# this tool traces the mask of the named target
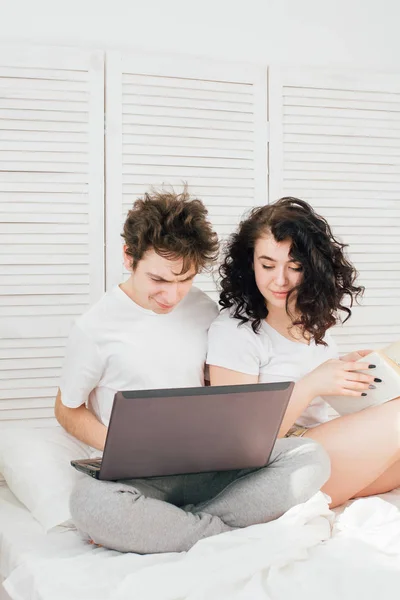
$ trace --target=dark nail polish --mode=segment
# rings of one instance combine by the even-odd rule
[[[376,378],[375,377],[374,382],[381,382],[383,381],[379,378]]]
[[[371,368],[376,368],[376,365],[370,364],[368,368],[373,369]]]
[[[364,392],[360,395],[363,396],[367,396],[367,393]]]

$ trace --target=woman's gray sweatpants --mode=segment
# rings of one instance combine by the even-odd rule
[[[328,456],[324,449],[311,439],[292,437],[277,440],[268,465],[262,468],[138,479],[121,482],[106,482],[86,477],[79,482],[72,494],[70,503],[71,513],[76,526],[97,544],[123,552],[147,553],[176,552],[188,550],[198,540],[237,528],[270,521],[277,518],[295,505],[305,501],[318,491],[330,476],[330,464]]]

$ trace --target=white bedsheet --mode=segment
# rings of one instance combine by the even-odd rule
[[[10,492],[0,488],[1,571],[6,578],[5,587],[12,600],[262,600],[322,600],[353,600],[358,597],[367,600],[398,600],[400,593],[400,492],[394,492],[385,496],[358,500],[335,514],[328,510],[327,499],[319,493],[308,502],[293,509],[277,521],[213,537],[199,543],[187,553],[144,556],[123,554],[92,546],[84,542],[75,531],[58,531],[45,535],[27,511],[15,500]]]

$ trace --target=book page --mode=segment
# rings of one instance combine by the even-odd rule
[[[392,344],[380,351],[382,353],[388,357],[390,359],[397,364],[398,367],[400,367],[400,341],[399,341]]]

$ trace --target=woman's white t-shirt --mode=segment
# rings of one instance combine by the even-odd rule
[[[104,424],[108,426],[114,396],[117,391],[164,388],[193,387],[204,385],[204,371],[207,348],[207,333],[210,325],[218,314],[216,304],[202,291],[193,287],[188,294],[169,314],[156,314],[137,305],[117,285],[76,321],[68,340],[60,384],[62,403],[71,408],[76,408],[86,403]]]
[[[241,324],[239,320],[232,317],[228,310],[223,310],[210,327],[208,339],[208,345],[207,364],[221,367],[242,373],[253,375],[257,375],[259,383],[270,383],[282,381],[296,381],[326,361],[339,356],[336,345],[329,333],[325,335],[326,346],[316,345],[313,340],[309,345],[292,341],[283,336],[263,320],[258,334],[254,333],[250,323]],[[297,424],[306,427],[312,427],[329,420],[328,405],[321,397],[316,397],[297,420]]]

